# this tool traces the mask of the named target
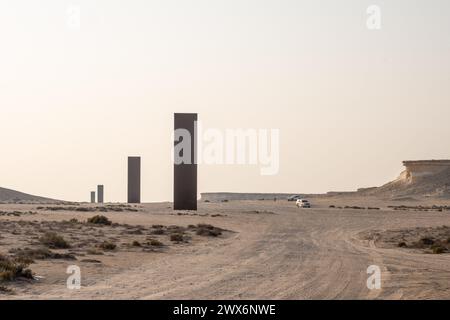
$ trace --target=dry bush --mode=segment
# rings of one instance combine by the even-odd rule
[[[114,244],[110,242],[106,241],[105,241],[99,245],[100,248],[106,251],[110,251],[115,250],[117,246]]]
[[[164,229],[160,228],[158,229],[156,229],[151,232],[151,234],[158,235],[164,235],[166,233]]]
[[[441,254],[446,252],[447,251],[445,247],[438,245],[434,245],[431,247],[433,254]]]
[[[137,247],[141,247],[141,243],[138,241],[136,240],[132,242],[132,246]]]
[[[0,255],[0,282],[13,281],[20,278],[27,279],[33,279],[32,270],[28,269],[29,263],[20,262],[15,259],[10,258],[2,255]]]
[[[163,243],[157,240],[153,239],[149,241],[148,244],[152,246],[156,246],[159,247],[163,246]]]
[[[14,294],[14,291],[11,289],[5,286],[0,286],[0,294]]]
[[[108,218],[102,215],[97,215],[87,219],[87,223],[93,224],[104,225],[111,225],[112,223]]]
[[[175,233],[170,235],[170,240],[174,242],[182,242],[184,240],[183,235],[178,233]]]
[[[40,242],[50,248],[55,249],[65,249],[71,247],[68,243],[63,237],[59,235],[54,232],[46,232],[39,240]]]
[[[87,254],[94,255],[103,255],[104,253],[96,249],[92,248],[88,249],[86,251]]]
[[[420,239],[420,243],[424,245],[433,245],[435,243],[434,240],[429,237],[425,237]]]
[[[34,262],[34,260],[60,259],[69,260],[76,260],[76,257],[74,255],[67,253],[56,253],[52,251],[47,248],[38,248],[36,249],[27,248],[23,249],[14,249],[9,251],[14,254],[16,260],[22,262],[30,264]]]
[[[222,229],[218,228],[208,224],[198,224],[197,227],[196,234],[201,236],[205,236],[216,237],[222,234]]]

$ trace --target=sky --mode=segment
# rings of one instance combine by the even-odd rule
[[[450,2],[446,0],[370,0],[191,0],[78,0],[1,0],[0,5],[0,131],[1,137],[0,186],[51,198],[76,201],[89,201],[89,192],[99,184],[105,184],[105,201],[126,201],[127,156],[142,156],[142,199],[146,202],[172,200],[172,151],[173,114],[177,112],[198,112],[203,127],[221,129],[279,129],[279,171],[273,175],[261,175],[258,165],[199,165],[199,191],[315,193],[381,185],[394,178],[401,172],[403,159],[448,159],[450,131]],[[371,31],[367,26],[367,7],[377,5],[381,11],[381,29]]]

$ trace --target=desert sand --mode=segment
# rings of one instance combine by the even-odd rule
[[[309,199],[314,206],[310,209],[300,209],[287,200],[271,201],[234,201],[214,203],[199,203],[199,212],[173,212],[170,203],[144,204],[136,206],[137,212],[125,211],[112,212],[52,211],[33,204],[0,204],[0,211],[6,212],[17,211],[26,213],[21,215],[0,215],[1,232],[0,253],[7,255],[10,249],[34,245],[41,234],[24,228],[34,228],[35,224],[42,225],[42,229],[52,228],[73,243],[83,243],[86,249],[106,239],[117,244],[117,249],[99,254],[84,250],[53,250],[53,252],[72,252],[77,260],[63,259],[36,260],[30,266],[38,280],[15,281],[7,285],[14,294],[0,294],[0,299],[450,299],[450,253],[430,254],[423,250],[398,247],[381,240],[385,232],[394,232],[396,238],[418,227],[427,228],[450,226],[450,210],[393,210],[390,205],[446,205],[445,201],[432,200],[401,202],[365,197],[328,196]],[[225,230],[218,237],[198,235],[194,232],[186,231],[186,242],[172,242],[167,234],[153,235],[154,225],[187,227],[203,223]],[[368,275],[366,271],[369,265],[378,265],[382,271],[382,286],[380,290],[369,290],[366,285]],[[66,285],[68,265],[78,265],[81,269],[81,290],[69,290]],[[83,221],[97,214],[101,214],[109,218],[117,226],[85,226]],[[155,237],[165,245],[154,249],[148,246],[136,247],[127,244],[136,239],[143,242]],[[77,218],[81,232],[76,234],[59,223]],[[33,224],[26,226],[11,227],[12,222],[27,221]],[[381,210],[353,209],[344,206],[379,207]]]

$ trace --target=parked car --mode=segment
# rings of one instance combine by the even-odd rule
[[[297,199],[296,202],[297,207],[302,208],[311,208],[311,205],[308,200],[302,199]]]
[[[301,198],[301,196],[299,195],[293,195],[287,198],[289,199],[286,200],[291,201],[295,201]]]

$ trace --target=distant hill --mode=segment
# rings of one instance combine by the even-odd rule
[[[201,193],[201,201],[218,202],[228,200],[262,200],[285,199],[294,194],[298,194],[304,197],[319,196],[371,196],[394,199],[402,199],[410,197],[436,197],[446,199],[450,199],[450,160],[418,160],[414,161],[404,161],[405,169],[396,180],[387,183],[381,187],[362,188],[355,192],[329,192],[323,195],[294,193],[290,194],[284,193],[229,193],[225,192],[205,193]]]
[[[433,197],[450,198],[450,160],[421,160],[417,161],[403,161],[406,168],[397,179],[377,188],[360,189],[359,193],[363,195],[372,195],[386,197],[399,197],[420,196]]]
[[[297,195],[299,193],[242,193],[220,192],[213,192],[209,193],[201,193],[201,201],[218,202],[228,200],[232,201],[241,200],[273,200],[275,199],[280,200],[284,199],[285,200],[289,197],[293,195]]]
[[[62,202],[57,200],[41,197],[28,194],[4,188],[0,188],[0,202],[5,203],[49,203]]]
[[[405,174],[402,174],[399,178],[380,187],[361,191],[361,194],[373,195],[387,197],[422,196],[448,198],[450,198],[450,170],[446,170],[440,173],[425,176],[412,179],[405,178]]]

